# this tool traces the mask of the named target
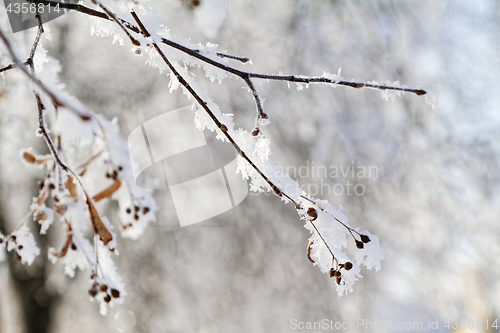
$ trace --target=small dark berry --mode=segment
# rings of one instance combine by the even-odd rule
[[[333,269],[335,268],[331,268],[329,272],[330,277],[334,277],[336,272],[337,271]]]
[[[363,243],[367,243],[371,241],[369,237],[366,235],[361,235],[360,238],[361,236],[361,240]]]
[[[363,249],[364,247],[364,243],[362,241],[356,240],[356,245],[358,249]]]
[[[139,216],[138,215],[134,215],[134,219],[137,220],[139,219]]]
[[[131,213],[131,209],[129,208],[127,208],[126,211],[127,214],[130,214]]]
[[[94,286],[93,286],[88,290],[88,294],[92,297],[95,297],[98,293],[98,291],[96,287]]]
[[[108,303],[112,300],[111,299],[110,295],[106,295],[104,298],[104,300],[107,304]]]
[[[144,215],[148,213],[150,211],[149,207],[144,207],[143,209],[143,213]]]
[[[307,212],[307,213],[311,218],[312,216],[312,221],[316,220],[318,216],[316,210],[312,207],[310,207]]]
[[[106,292],[108,288],[107,285],[103,284],[101,285],[100,286],[100,291],[105,292]]]
[[[118,298],[120,297],[120,293],[119,291],[115,289],[111,289],[111,294],[113,298]]]
[[[77,249],[76,245],[73,243],[71,245],[72,250],[76,251]]]
[[[336,279],[336,282],[339,286],[341,284],[341,280],[342,280],[340,276],[339,275]]]
[[[344,265],[344,269],[347,270],[348,270],[352,269],[353,265],[351,262],[346,262]]]

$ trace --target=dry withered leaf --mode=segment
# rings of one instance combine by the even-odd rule
[[[115,181],[107,188],[97,194],[93,196],[93,200],[96,202],[101,200],[110,196],[116,191],[118,190],[121,185],[121,183],[119,179],[115,179]]]
[[[68,177],[65,183],[65,187],[67,188],[69,192],[71,197],[73,197],[73,198],[77,196],[76,189],[76,185],[74,182],[73,177],[68,174]]]
[[[89,212],[92,225],[95,234],[98,234],[102,242],[106,245],[110,242],[113,238],[111,234],[102,221],[90,197],[86,193],[86,202],[89,208]]]
[[[60,258],[64,257],[67,253],[68,250],[72,243],[72,233],[70,230],[67,235],[67,238],[65,243],[63,247],[59,252],[55,252],[50,249],[49,250],[50,254],[58,258]]]
[[[34,155],[29,152],[25,151],[24,151],[22,156],[25,161],[30,164],[39,165],[40,165],[46,162],[51,159],[52,159],[52,155],[39,156],[38,158]]]
[[[311,257],[310,254],[311,256],[311,246],[313,243],[312,239],[311,241],[309,241],[307,248],[307,257],[312,263],[316,263],[315,262]]]

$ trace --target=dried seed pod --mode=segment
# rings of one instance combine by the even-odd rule
[[[356,245],[358,249],[363,249],[364,247],[364,243],[362,241],[356,240]]]
[[[361,235],[360,238],[361,236],[361,240],[363,243],[367,243],[371,241],[369,237],[366,235]]]
[[[108,288],[107,285],[103,284],[101,285],[100,286],[100,291],[105,292],[106,292]]]
[[[332,277],[337,276],[335,275],[337,271],[333,268],[331,268],[329,272],[329,275],[332,279]]]
[[[317,213],[316,209],[315,209],[312,207],[310,207],[307,211],[307,216],[308,214],[311,218],[312,216],[312,221],[316,220],[318,216]]]
[[[348,271],[348,270],[352,269],[353,265],[351,262],[346,262],[344,265],[344,269]]]
[[[339,286],[341,284],[341,280],[342,280],[341,276],[339,276],[336,278],[336,282]]]
[[[255,128],[251,133],[252,136],[257,136],[259,133],[259,129],[257,128]]]
[[[341,277],[341,272],[338,270],[334,272],[334,276],[338,278],[339,277]]]
[[[111,289],[110,292],[111,290],[111,294],[113,298],[118,298],[120,297],[120,293],[119,291],[115,289]]]
[[[107,304],[108,303],[112,300],[111,299],[110,295],[106,295],[104,298],[104,300]]]
[[[144,215],[148,213],[150,211],[149,207],[144,207],[143,210],[143,212],[142,212]]]

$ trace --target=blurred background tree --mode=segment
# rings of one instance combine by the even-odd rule
[[[315,85],[299,91],[283,82],[257,83],[272,124],[267,127],[272,139],[273,158],[282,168],[308,166],[312,165],[343,168],[351,166],[376,166],[378,177],[297,177],[302,185],[363,184],[366,190],[362,196],[319,192],[316,196],[342,205],[351,222],[378,235],[387,256],[380,273],[364,272],[353,293],[338,299],[334,281],[318,271],[305,257],[306,234],[292,207],[283,205],[276,196],[250,195],[241,205],[210,222],[180,229],[168,190],[155,193],[160,209],[157,220],[138,241],[119,239],[120,256],[115,260],[128,286],[125,304],[113,308],[105,318],[99,315],[96,304],[87,302],[88,275],[79,271],[74,280],[62,275],[62,266],[48,263],[44,250],[31,267],[19,266],[10,254],[0,254],[0,326],[0,332],[109,332],[124,328],[123,319],[136,318],[131,332],[284,332],[290,330],[290,321],[308,322],[326,319],[342,322],[360,318],[375,322],[422,322],[466,319],[492,319],[500,317],[499,244],[500,189],[498,92],[500,11],[498,1],[419,1],[277,0],[272,2],[207,0],[191,1],[149,1],[173,35],[204,43],[210,41],[229,53],[249,57],[254,64],[236,65],[253,72],[316,75],[341,69],[345,79],[397,81],[412,87],[419,85],[439,97],[439,109],[434,109],[410,93],[387,103],[377,91]],[[125,48],[111,44],[111,39],[91,37],[84,15],[72,12],[49,23],[53,41],[44,43],[50,55],[62,62],[61,82],[90,109],[109,118],[117,117],[124,139],[136,127],[155,116],[189,104],[180,91],[168,94],[168,80]],[[36,136],[36,107],[25,79],[12,70],[0,81],[0,229],[4,234],[18,225],[37,190],[33,186],[43,173],[23,166],[18,151],[26,146],[44,147]],[[234,113],[236,124],[250,130],[255,114],[253,101],[239,80],[229,79],[220,85],[201,80],[202,86],[224,112]],[[35,29],[15,35],[29,50]],[[58,245],[63,236],[52,230],[47,241]],[[4,31],[9,27],[4,13],[0,14]]]

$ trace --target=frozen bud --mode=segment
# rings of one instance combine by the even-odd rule
[[[108,303],[112,300],[111,299],[110,295],[106,295],[104,298],[104,300],[107,304]]]
[[[222,124],[220,128],[223,132],[227,132],[228,130],[227,126],[223,124]]]
[[[352,269],[353,265],[351,262],[346,262],[344,265],[344,269],[347,270],[348,270]]]
[[[335,276],[335,274],[337,271],[333,268],[331,268],[329,272],[329,274],[331,278]]]
[[[54,211],[60,215],[64,215],[62,214],[66,213],[67,209],[67,205],[63,204],[59,205],[54,206]]]
[[[356,245],[358,249],[363,249],[364,247],[364,243],[362,241],[356,240]]]
[[[92,297],[95,297],[98,293],[98,291],[96,287],[96,285],[94,285],[88,290],[88,294]]]
[[[426,93],[426,91],[424,90],[417,90],[415,93],[420,96],[421,95],[425,95]]]
[[[251,133],[252,136],[257,136],[259,133],[259,129],[257,128],[255,128]]]
[[[339,276],[336,278],[336,282],[339,286],[341,283],[341,279],[342,281],[341,276]]]
[[[134,215],[134,219],[137,220],[139,219],[139,217],[136,213],[136,215]]]
[[[336,272],[335,270],[334,276],[338,278],[339,277],[341,277],[341,273],[338,269]]]
[[[274,188],[274,192],[277,196],[281,197],[282,195],[281,191],[277,188]]]
[[[76,251],[77,249],[76,245],[73,243],[71,245],[72,250]]]
[[[150,211],[149,207],[144,207],[143,209],[143,213],[144,215],[148,213]]]
[[[140,208],[139,206],[135,206],[134,208],[135,212],[137,212],[141,209]]]
[[[268,119],[268,115],[266,113],[262,113],[261,116],[262,119]]]
[[[366,235],[361,235],[360,238],[361,236],[361,240],[363,243],[367,243],[370,242],[370,238]]]
[[[113,298],[118,298],[120,297],[120,293],[119,291],[115,289],[111,289],[110,292],[111,290],[111,294]]]
[[[312,221],[316,220],[318,216],[317,213],[317,211],[312,207],[310,207],[307,211],[307,216],[308,214],[311,218],[312,216]]]
[[[101,285],[100,286],[100,291],[105,292],[106,292],[108,288],[107,285],[103,284]]]
[[[127,214],[130,214],[131,213],[131,209],[129,208],[127,208],[126,211]]]
[[[35,214],[35,220],[40,221],[45,221],[47,219],[47,215],[42,211],[37,211]]]

